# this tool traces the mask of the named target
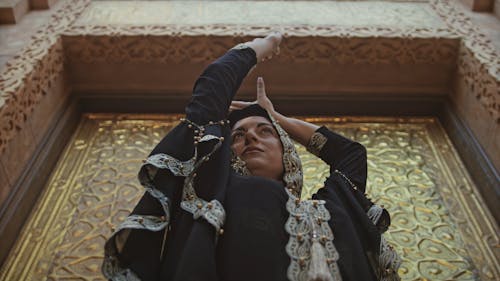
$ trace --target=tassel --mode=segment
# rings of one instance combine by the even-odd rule
[[[401,264],[401,259],[397,253],[391,248],[383,237],[381,237],[381,246],[379,259],[380,273],[380,281],[401,281],[397,271]]]
[[[315,239],[311,248],[311,261],[309,266],[308,277],[307,281],[333,281],[333,278],[330,272],[326,258],[325,250],[318,240]]]
[[[368,216],[375,226],[376,225],[377,225],[379,220],[383,213],[383,208],[375,204],[371,206],[367,213]]]

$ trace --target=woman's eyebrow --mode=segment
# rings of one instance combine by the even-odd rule
[[[258,128],[262,126],[267,126],[275,128],[271,125],[272,124],[262,122],[260,123],[259,123],[255,126]],[[245,126],[241,126],[241,127],[236,128],[232,130],[232,132],[239,131],[245,131],[247,130],[243,127]]]
[[[265,123],[261,122],[263,123],[258,123],[257,126],[257,128],[263,126],[267,126],[274,127],[272,125],[268,123]]]

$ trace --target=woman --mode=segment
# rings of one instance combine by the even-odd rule
[[[106,243],[103,274],[110,280],[399,280],[396,272],[399,262],[397,256],[386,244],[380,234],[389,226],[389,217],[386,211],[370,202],[364,195],[366,179],[366,153],[364,147],[327,129],[277,113],[265,92],[264,81],[258,78],[257,101],[253,103],[231,101],[243,79],[256,62],[271,58],[279,49],[281,34],[274,34],[239,45],[208,66],[195,83],[192,99],[186,108],[186,117],[155,148],[141,169],[139,179],[146,189],[146,193],[131,214]],[[302,174],[300,160],[289,135],[331,166],[331,175],[312,200],[300,200],[302,185]],[[226,121],[228,109],[233,110]]]

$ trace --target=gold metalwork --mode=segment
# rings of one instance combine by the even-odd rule
[[[499,266],[498,227],[489,213],[439,123],[433,118],[330,118],[304,118],[309,121],[327,126],[364,144],[368,151],[368,193],[375,201],[386,206],[392,215],[392,224],[387,237],[403,257],[403,264],[399,272],[404,280],[500,280]],[[180,116],[164,115],[143,115],[89,114],[84,117],[75,135],[68,145],[56,169],[9,257],[0,272],[0,280],[103,280],[100,269],[104,241],[111,233],[111,229],[124,219],[144,191],[136,179],[137,171],[150,150],[177,121]],[[321,186],[328,173],[328,167],[317,158],[299,147],[305,170],[305,181],[304,195],[309,196]]]

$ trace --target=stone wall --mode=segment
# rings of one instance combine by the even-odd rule
[[[499,145],[498,132],[498,125],[500,121],[500,43],[498,29],[491,25],[496,25],[500,26],[500,22],[492,19],[487,15],[482,18],[476,17],[470,12],[464,11],[460,5],[453,6],[449,5],[446,11],[442,11],[443,19],[462,37],[457,64],[458,68],[450,94],[452,104],[458,114],[473,132],[479,142],[490,158],[497,171],[500,170],[500,159],[496,149]],[[485,36],[483,30],[487,32]]]
[[[494,5],[493,12],[499,20],[500,18],[500,0],[495,0]]]

